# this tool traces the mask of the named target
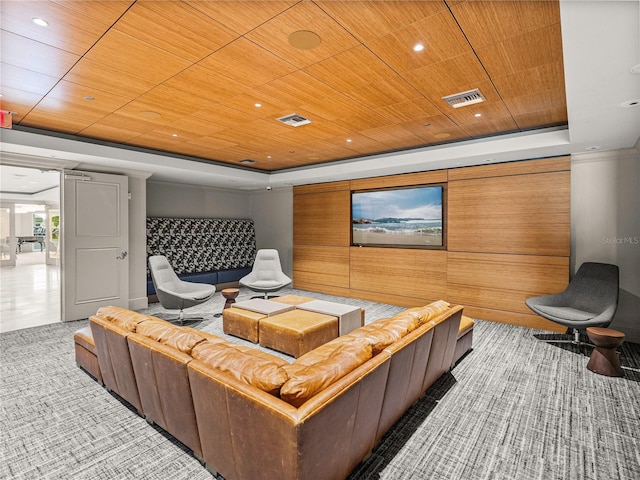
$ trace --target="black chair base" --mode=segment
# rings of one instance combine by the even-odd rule
[[[166,321],[177,325],[182,326],[188,323],[198,323],[207,319],[203,317],[186,317],[181,315],[177,316],[169,316],[161,314],[157,314],[153,315],[161,319]]]
[[[580,332],[578,329],[568,329],[573,331],[568,331],[563,334],[559,333],[555,334],[535,334],[534,337],[543,342],[553,344],[568,344],[575,345],[579,349],[584,346],[585,347],[595,347],[594,345],[586,341],[582,340]],[[556,338],[559,337],[564,337],[568,335],[572,335],[572,338]]]

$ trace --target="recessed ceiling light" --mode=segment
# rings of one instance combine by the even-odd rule
[[[413,46],[413,51],[415,52],[419,52],[424,50],[424,45],[421,43],[419,43]]]
[[[263,105],[260,103],[255,103],[254,106],[258,108],[259,108]]]
[[[311,31],[305,30],[301,30],[293,32],[289,35],[288,40],[291,46],[295,48],[304,50],[308,50],[312,49],[316,47],[321,43],[321,39],[319,35]]]
[[[173,133],[172,136],[173,137],[178,137],[178,134],[177,133]]]
[[[346,141],[349,143],[353,142],[352,141],[352,139],[348,138]]]
[[[270,159],[272,158],[271,155],[269,155],[265,158]]]
[[[481,113],[477,113],[473,115],[476,117],[480,117],[483,115]]]
[[[34,23],[39,26],[44,27],[46,27],[50,24],[45,20],[44,19],[37,17],[33,17],[35,18],[32,18],[33,23]]]
[[[95,98],[91,96],[87,96],[89,95],[83,97],[83,98],[88,101],[92,101],[96,99]]]
[[[159,113],[154,111],[142,111],[137,114],[141,117],[148,119],[158,119],[162,117],[163,116]]]

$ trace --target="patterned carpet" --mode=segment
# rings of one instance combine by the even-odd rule
[[[543,332],[479,320],[474,331],[474,348],[450,373],[444,376],[416,403],[386,435],[370,457],[351,474],[352,479],[515,479],[567,479],[630,480],[640,478],[640,345],[624,343],[620,357],[627,377],[620,379],[600,376],[585,369],[590,351],[580,352],[571,344],[555,345],[537,339]],[[107,392],[75,365],[72,333],[87,324],[87,320],[39,327],[0,334],[0,479],[212,479],[211,474],[174,439],[138,416],[123,402]],[[396,313],[402,308],[312,293],[314,297],[365,306],[368,322]],[[189,314],[219,312],[224,300],[218,296]],[[195,327],[220,334],[220,318],[209,318]],[[239,300],[250,297],[249,292],[242,291]],[[156,304],[147,311],[160,312]],[[306,293],[292,290],[283,293]]]

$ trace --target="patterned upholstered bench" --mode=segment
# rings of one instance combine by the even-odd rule
[[[255,233],[253,221],[248,219],[183,218],[147,217],[147,255],[163,255],[167,257],[178,277],[186,281],[211,284],[224,288],[224,286],[234,286],[242,277],[250,272],[256,253]],[[155,300],[155,290],[148,271],[147,294],[151,301]]]

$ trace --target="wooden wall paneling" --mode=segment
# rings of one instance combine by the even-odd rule
[[[408,174],[359,179],[350,181],[350,190],[363,190],[380,188],[397,187],[447,182],[447,170],[432,171]]]
[[[294,193],[293,224],[293,245],[317,245],[350,246],[350,191],[334,191],[330,192],[298,195]]]
[[[524,303],[528,297],[560,292],[568,285],[569,257],[472,253],[448,252],[447,273],[447,293],[445,298],[452,303],[503,311],[531,314],[531,310]]]
[[[302,194],[315,193],[319,193],[337,191],[350,191],[350,181],[342,181],[340,182],[335,182],[312,184],[297,186],[293,188],[294,195]]]
[[[447,259],[447,252],[443,251],[416,249],[350,247],[350,285],[352,294],[356,291],[365,291],[428,300],[437,300],[445,297],[446,293]]]
[[[570,157],[556,157],[552,158],[510,162],[453,169],[448,170],[448,180],[452,181],[504,176],[563,171],[570,171]]]
[[[453,181],[448,183],[448,251],[570,256],[570,172],[559,172]]]
[[[296,284],[299,282],[317,285],[322,285],[349,288],[349,247],[306,246],[298,245],[293,248],[293,274]]]
[[[408,297],[396,294],[392,294],[381,292],[373,292],[361,290],[351,289],[347,297],[362,300],[366,300],[374,302],[383,303],[409,308],[423,306],[437,299],[431,299],[427,300],[423,298]]]
[[[315,292],[339,296],[347,298],[351,297],[349,288],[347,288],[316,284],[307,282],[294,280],[293,287],[297,289],[304,290],[311,292]]]
[[[534,314],[528,314],[513,312],[509,312],[480,307],[464,306],[463,314],[472,318],[492,321],[502,323],[521,326],[530,328],[563,333],[567,331],[567,328],[563,326],[550,321]]]

